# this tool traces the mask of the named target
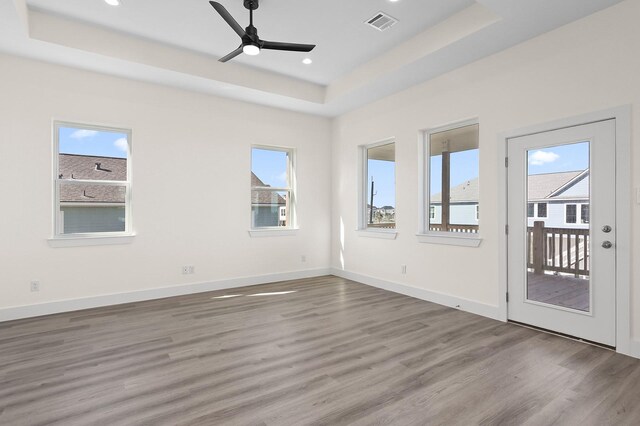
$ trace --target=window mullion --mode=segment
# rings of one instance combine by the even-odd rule
[[[116,186],[124,186],[129,185],[129,180],[123,181],[99,180],[92,180],[70,179],[56,179],[57,182],[66,184],[79,185],[93,185]]]
[[[285,188],[264,187],[252,187],[252,190],[255,191],[262,191],[281,192],[289,191],[293,190],[289,187]]]

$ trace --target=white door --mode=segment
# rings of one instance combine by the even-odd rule
[[[615,119],[508,139],[507,143],[508,167],[508,319],[611,346],[616,346],[615,275],[616,239],[615,204]]]

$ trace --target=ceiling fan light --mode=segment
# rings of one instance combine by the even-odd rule
[[[118,0],[105,0],[105,4],[106,3],[111,6],[118,6],[120,5],[120,1]]]
[[[243,46],[243,53],[252,56],[258,55],[260,52],[260,48],[257,46],[252,44],[248,44]]]

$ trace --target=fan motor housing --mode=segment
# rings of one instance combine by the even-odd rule
[[[244,7],[249,10],[254,10],[258,9],[259,5],[259,0],[244,0]]]

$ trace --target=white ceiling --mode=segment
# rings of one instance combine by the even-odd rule
[[[120,7],[107,6],[103,0],[0,0],[0,51],[75,67],[283,108],[327,116],[335,116],[442,74],[612,5],[621,0],[406,0],[392,2],[385,0],[262,0],[253,18],[262,39],[318,44],[312,53],[265,51],[255,58],[243,55],[224,65],[216,60],[238,46],[239,38],[205,0],[160,1],[156,0],[123,0]],[[399,23],[385,32],[376,31],[362,23],[380,10],[398,19]],[[219,0],[243,27],[248,24],[248,12],[239,0]],[[303,65],[301,60],[307,56],[313,59],[313,65]]]
[[[473,4],[473,0],[407,0],[396,2],[385,0],[260,0],[259,9],[254,12],[254,24],[258,29],[260,37],[266,40],[318,44],[311,53],[267,51],[256,57],[242,55],[234,60],[243,64],[280,73],[316,83],[326,84],[440,21]],[[88,22],[134,35],[211,55],[220,58],[238,47],[240,39],[209,4],[207,0],[162,1],[154,0],[124,0],[120,7],[109,6],[101,0],[28,0],[28,5],[32,8]],[[362,23],[381,10],[399,20],[398,24],[387,31],[380,32]],[[249,11],[243,7],[243,0],[218,0],[244,28],[249,24]],[[315,61],[311,66],[303,65],[301,59],[309,57]]]

